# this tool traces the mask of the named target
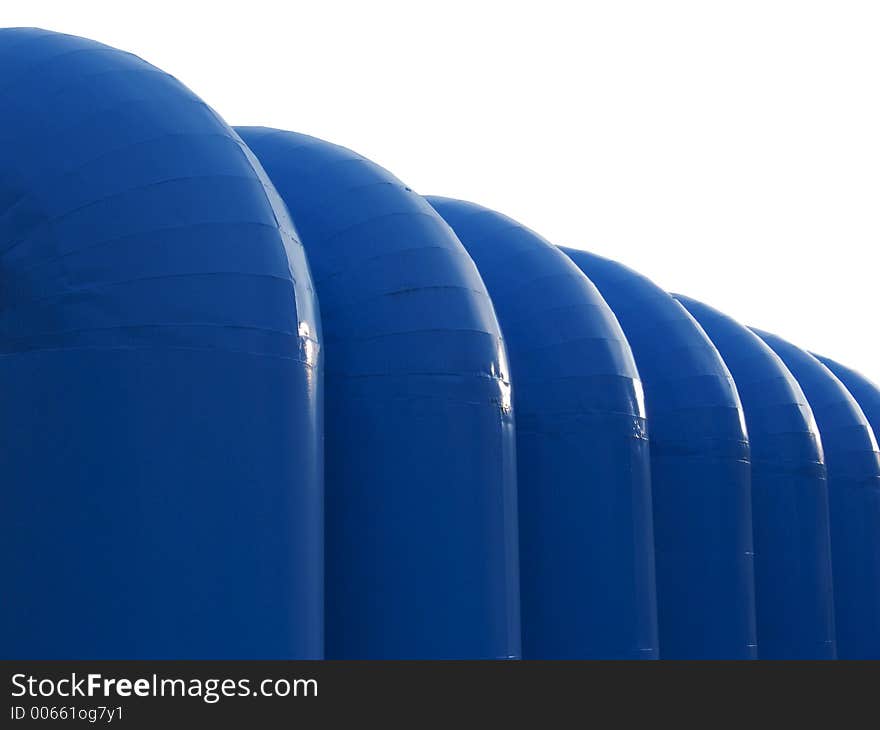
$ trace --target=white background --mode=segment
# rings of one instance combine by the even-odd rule
[[[34,25],[90,37],[134,52],[183,80],[233,124],[265,124],[309,133],[350,147],[386,166],[420,192],[470,199],[511,215],[556,243],[592,250],[635,267],[668,289],[695,296],[742,320],[847,363],[880,382],[877,316],[880,215],[880,3],[837,1],[566,2],[390,1],[168,2],[0,0],[0,25]]]

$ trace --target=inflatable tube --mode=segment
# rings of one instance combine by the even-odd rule
[[[262,161],[294,217],[311,262],[322,307],[327,359],[326,442],[326,650],[329,658],[503,658],[520,656],[516,519],[515,434],[506,354],[492,304],[480,277],[460,242],[428,204],[392,175],[350,150],[299,134],[261,128],[243,128],[238,131]]]
[[[428,200],[452,227],[479,268],[496,308],[510,355],[517,426],[517,455],[519,491],[523,658],[548,659],[601,658],[637,659],[657,657],[656,606],[650,488],[650,469],[642,389],[630,348],[613,314],[590,281],[553,245],[509,218],[471,203],[433,197]]]
[[[674,295],[700,324],[722,356],[733,377],[743,405],[751,448],[753,529],[755,549],[756,608],[759,657],[766,659],[835,659],[833,600],[827,481],[820,435],[805,394],[777,354],[749,329],[711,307],[680,295]]]
[[[660,658],[713,659],[747,659],[756,657],[756,640],[750,484],[749,446],[741,404],[729,370],[701,328],[680,304],[648,279],[618,263],[581,251],[562,249],[595,284],[619,320],[633,351],[644,385],[650,439],[660,646]]]
[[[880,458],[874,433],[861,408],[841,381],[815,357],[777,336],[754,330],[782,359],[800,384],[813,410],[822,438],[828,474],[835,621],[838,656],[842,659],[880,659]]]
[[[860,373],[832,359],[818,355],[814,355],[841,381],[860,406],[876,436],[880,431],[880,387]]]
[[[0,29],[0,140],[0,473],[2,477],[2,584],[7,600],[0,602],[0,653],[5,659],[320,658],[322,654],[322,511],[319,330],[308,266],[287,215],[261,168],[233,130],[181,83],[132,55],[80,38],[32,29]]]

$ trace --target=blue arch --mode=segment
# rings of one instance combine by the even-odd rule
[[[880,387],[869,379],[857,371],[829,358],[818,355],[814,355],[841,381],[860,406],[875,434],[880,433]]]
[[[874,433],[861,408],[840,380],[815,357],[777,336],[754,330],[780,356],[801,386],[812,408],[821,434],[827,464],[836,634],[838,654],[841,659],[880,659],[880,458]]]
[[[261,128],[243,128],[238,131],[264,164],[294,217],[310,259],[322,307],[327,367],[326,453],[327,655],[332,658],[500,658],[520,655],[514,425],[506,354],[490,299],[476,269],[459,241],[430,206],[391,174],[352,151],[304,135]]]
[[[733,381],[721,357],[698,324],[677,301],[645,277],[620,264],[586,252],[563,248],[564,253],[593,281],[617,317],[632,348],[644,385],[650,438],[660,645],[661,658],[755,658],[756,652],[749,448],[742,408]]]
[[[657,636],[649,457],[641,385],[630,348],[613,314],[590,281],[554,245],[505,216],[473,204],[431,196],[428,201],[451,225],[477,265],[495,305],[509,351],[517,422],[517,456],[519,481],[523,658],[657,658]]]
[[[753,529],[755,548],[756,611],[759,657],[769,659],[835,659],[834,625],[827,478],[819,431],[805,394],[779,356],[753,332],[723,313],[690,298],[674,295],[700,324],[722,356],[733,377],[743,405],[751,448]]]
[[[322,654],[322,510],[319,335],[316,307],[302,247],[264,172],[234,132],[186,86],[134,56],[81,38],[32,29],[0,29],[0,86],[4,98],[0,132],[0,471],[3,475],[2,543],[4,592],[16,600],[0,602],[0,652],[7,658],[319,658]]]

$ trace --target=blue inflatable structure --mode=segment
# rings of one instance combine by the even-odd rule
[[[841,659],[880,659],[880,457],[874,432],[857,402],[839,379],[815,357],[777,336],[755,330],[782,359],[802,387],[814,413],[822,439],[827,464],[836,635],[838,654]]]
[[[759,657],[766,659],[835,659],[835,644],[827,481],[821,441],[815,419],[803,391],[778,355],[754,333],[723,313],[694,300],[676,294],[677,298],[700,324],[722,356],[733,377],[743,405],[751,448],[753,529],[755,550],[756,613]]]
[[[880,389],[857,371],[737,322],[697,301],[668,294],[640,273],[585,251],[557,247],[507,216],[451,198],[423,198],[386,170],[350,150],[306,135],[261,127],[233,128],[182,83],[134,55],[77,37],[36,29],[0,28],[0,409],[0,659],[833,659],[880,658]]]
[[[504,658],[520,656],[514,423],[506,352],[492,304],[474,265],[458,239],[428,203],[385,170],[347,149],[300,134],[262,128],[239,128],[239,132],[265,166],[296,221],[311,264],[322,309],[326,358],[326,639],[329,658]]]
[[[603,658],[636,659],[657,657],[656,605],[648,446],[642,389],[632,353],[615,318],[595,287],[565,255],[538,235],[505,216],[472,204],[443,198],[427,199],[452,227],[477,265],[494,303],[507,343],[514,383],[519,493],[523,658]]]
[[[841,381],[859,405],[863,412],[876,436],[880,431],[880,387],[857,371],[829,358],[818,355],[814,355]]]
[[[620,264],[583,251],[562,249],[598,288],[614,312],[632,348],[644,386],[650,440],[660,647],[660,658],[693,659],[747,659],[756,657],[756,638],[749,449],[743,411],[734,383],[720,355],[698,324],[676,300],[645,277]]]
[[[0,653],[5,658],[321,658],[322,654],[322,507],[320,331],[308,267],[293,226],[258,161],[219,116],[180,82],[134,56],[84,39],[38,30],[0,29],[0,83],[4,97],[0,128],[0,469],[2,477],[2,580],[6,599],[0,602]]]

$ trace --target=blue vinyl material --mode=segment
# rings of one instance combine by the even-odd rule
[[[420,197],[391,174],[352,151],[305,135],[258,127],[234,130],[179,81],[137,57],[86,39],[38,29],[0,28],[0,353],[0,659],[431,659],[558,658],[807,659],[880,659],[880,389],[857,372],[737,322],[697,301],[674,297],[623,265],[582,251],[558,248],[506,216],[459,200]]]
[[[426,202],[388,172],[350,150],[299,134],[262,128],[242,128],[238,131],[263,163],[295,218],[310,260],[322,306],[327,368],[326,433],[326,652],[329,658],[502,658],[520,656],[514,423],[506,352],[491,301],[475,266],[454,234]]]
[[[473,204],[431,196],[427,199],[452,227],[476,263],[496,307],[510,356],[516,417],[519,494],[523,657],[537,659],[609,658],[636,659],[658,657],[649,457],[642,389],[632,353],[616,319],[592,283],[560,251],[538,235],[505,216]]]
[[[777,336],[754,330],[780,356],[801,386],[813,410],[821,434],[828,474],[835,623],[838,654],[840,659],[880,659],[880,457],[874,432],[859,405],[841,381],[815,357]]]
[[[800,386],[777,354],[753,332],[723,313],[690,298],[674,295],[700,324],[722,356],[733,377],[743,405],[751,448],[753,529],[755,550],[756,611],[759,657],[765,659],[835,659],[833,596],[827,479],[820,436],[813,413]]]
[[[749,449],[743,411],[733,380],[717,350],[683,306],[645,277],[620,264],[581,250],[562,249],[594,283],[617,317],[632,348],[644,385],[650,439],[660,648],[660,658],[691,659],[747,659],[756,657],[756,641]]]
[[[1,581],[6,599],[0,601],[0,653],[5,658],[319,658],[322,654],[322,511],[319,324],[306,259],[284,208],[252,153],[220,118],[184,85],[135,56],[80,38],[34,29],[0,29],[0,356]]]
[[[880,387],[859,372],[827,357],[814,355],[841,381],[860,406],[876,437],[880,430]]]

